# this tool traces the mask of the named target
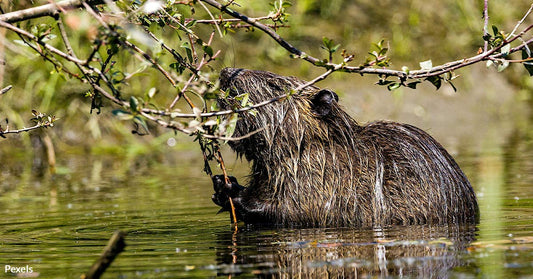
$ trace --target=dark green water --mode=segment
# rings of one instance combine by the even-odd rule
[[[113,232],[119,229],[127,232],[126,249],[105,273],[104,278],[233,278],[237,277],[316,278],[414,277],[489,278],[532,278],[533,270],[533,137],[530,121],[509,132],[501,143],[488,144],[480,150],[476,145],[461,146],[455,156],[476,189],[481,209],[481,223],[475,227],[431,227],[427,226],[397,227],[371,230],[349,229],[295,229],[255,230],[241,226],[236,233],[232,230],[227,213],[216,214],[218,209],[211,201],[212,186],[207,176],[201,173],[202,158],[177,159],[148,164],[141,159],[118,158],[97,155],[63,154],[58,158],[58,174],[39,176],[32,168],[32,156],[27,154],[3,159],[0,174],[0,250],[1,278],[8,278],[16,276],[5,272],[5,265],[32,268],[32,275],[41,278],[79,278],[97,258]]]

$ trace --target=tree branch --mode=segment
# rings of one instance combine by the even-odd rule
[[[125,240],[126,233],[121,231],[116,231],[109,240],[107,245],[104,249],[100,257],[91,267],[89,271],[85,274],[80,277],[86,279],[93,279],[100,278],[101,276],[114,260],[124,249],[126,245]]]
[[[521,37],[533,27],[533,24],[519,34],[508,40],[498,47],[479,55],[451,62],[429,69],[408,71],[410,72],[389,69],[365,67],[363,66],[349,66],[342,64],[327,63],[300,50],[285,40],[271,28],[257,21],[231,9],[227,5],[223,5],[214,0],[199,0],[231,16],[249,24],[255,27],[271,37],[275,41],[293,55],[310,63],[316,66],[328,69],[338,68],[337,71],[364,74],[371,74],[385,76],[396,76],[403,80],[410,79],[417,79],[440,75],[481,61],[490,60],[501,56],[501,54],[494,54],[503,46]],[[520,50],[526,46],[524,44],[516,48],[512,48],[510,53]]]
[[[0,20],[9,23],[13,23],[46,16],[51,16],[60,11],[70,10],[75,9],[82,6],[84,1],[80,0],[66,0],[55,3],[47,4],[22,10],[12,12],[0,15]],[[88,0],[89,5],[96,5],[105,3],[101,0]]]
[[[1,138],[5,138],[5,136],[3,135],[10,134],[17,134],[30,131],[41,128],[53,127],[53,121],[49,121],[42,123],[38,123],[35,125],[30,127],[26,127],[21,129],[10,130],[7,126],[5,130],[0,126],[0,136]]]

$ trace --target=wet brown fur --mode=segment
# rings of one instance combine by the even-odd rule
[[[248,187],[226,192],[235,199],[238,217],[246,222],[288,226],[329,226],[374,227],[395,224],[435,224],[476,222],[478,209],[474,192],[469,182],[454,160],[438,142],[425,132],[411,125],[382,121],[360,125],[338,105],[336,93],[311,86],[302,92],[291,96],[285,100],[258,108],[256,113],[242,113],[233,136],[240,137],[258,129],[264,130],[229,145],[253,164]],[[232,98],[240,94],[249,94],[251,103],[258,103],[287,93],[305,82],[296,78],[281,76],[268,72],[228,68],[221,72],[221,88],[229,92],[229,98],[220,99],[219,104],[225,108],[233,108],[240,103]],[[215,186],[219,200],[223,200],[223,191]]]

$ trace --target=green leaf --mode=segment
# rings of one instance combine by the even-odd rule
[[[214,56],[213,55],[213,50],[210,46],[206,45],[202,47],[204,48],[203,49],[206,54],[210,57]]]
[[[499,64],[497,68],[498,72],[501,72],[507,68],[510,64],[511,63],[507,60],[504,60],[500,63]]]
[[[210,108],[211,111],[218,111],[219,109],[219,107],[218,102],[212,102]]]
[[[528,72],[530,76],[533,76],[533,61],[527,61],[522,63],[524,66]],[[526,59],[531,58],[531,54],[529,48],[528,49],[527,47],[522,49],[522,59]]]
[[[214,92],[206,92],[203,96],[204,99],[207,100],[213,100],[218,98],[218,94]]]
[[[389,84],[395,83],[394,81],[384,80],[379,80],[377,84],[377,85],[386,86],[391,85]]]
[[[500,51],[504,57],[508,55],[510,51],[511,47],[511,45],[509,44],[507,44],[503,46],[500,50]]]
[[[157,92],[156,88],[154,87],[152,87],[152,89],[151,87],[147,93],[147,97],[150,99],[152,99],[155,95]]]
[[[439,76],[431,76],[424,79],[430,82],[435,86],[437,90],[440,89],[440,88],[442,84],[442,78]]]
[[[497,27],[494,25],[492,25],[492,28],[494,36],[498,36],[499,35],[499,31]]]
[[[452,82],[448,81],[448,82],[453,89],[455,93],[456,91],[457,93],[457,89]]]
[[[340,44],[334,45],[333,46],[334,42],[333,40],[326,37],[323,37],[323,43],[324,45],[320,48],[327,50],[330,54],[336,52],[340,46]]]
[[[383,46],[385,40],[381,39],[383,40],[381,40],[377,43],[373,43],[373,46],[379,50],[380,50],[384,47]]]
[[[137,99],[133,96],[131,96],[129,101],[130,107],[132,112],[138,112],[138,105],[139,103]]]
[[[144,135],[149,134],[149,131],[146,123],[144,119],[139,116],[135,116],[133,119],[133,121],[139,125],[144,131],[144,133],[139,133],[139,131],[138,130],[134,131],[133,132],[139,135]]]
[[[292,3],[288,2],[283,2],[282,5],[282,7],[291,7],[292,5]]]
[[[177,62],[175,63],[173,63],[169,65],[170,67],[171,68],[175,70],[180,74],[182,74],[185,69],[185,67],[181,64]]]
[[[187,23],[185,26],[185,27],[190,28],[194,26],[196,24],[197,20],[193,19],[195,20],[192,20],[188,22]]]
[[[236,126],[238,118],[238,114],[236,113],[234,114],[232,114],[229,122],[226,128],[225,135],[227,137],[232,137],[235,131]]]
[[[419,64],[422,70],[431,70],[433,68],[431,59],[426,61],[420,62]]]
[[[393,83],[387,86],[387,88],[390,92],[391,91],[395,90],[401,87],[401,84],[398,82],[393,82]]]
[[[112,111],[112,114],[121,120],[129,120],[133,119],[133,115],[131,113],[118,109],[116,109]]]
[[[189,43],[190,42],[183,42],[180,46],[180,47],[185,49],[187,54],[187,56],[189,60],[190,63],[194,62],[193,59],[192,51],[191,46]]]
[[[333,40],[326,37],[323,37],[323,43],[325,47],[327,50],[331,49],[333,42]]]
[[[422,82],[420,81],[413,81],[415,82],[411,82],[407,84],[407,87],[414,89],[416,89],[416,86],[420,83]]]
[[[243,94],[242,94],[243,96],[242,97],[241,106],[244,107],[248,106],[249,98],[249,94],[247,93]]]

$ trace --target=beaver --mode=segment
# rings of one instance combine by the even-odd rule
[[[221,211],[230,209],[229,196],[234,204],[237,218],[245,223],[289,227],[382,227],[392,225],[474,223],[478,221],[479,211],[474,191],[465,175],[451,156],[437,141],[424,131],[411,125],[387,121],[379,121],[361,125],[344,111],[338,103],[338,95],[331,90],[310,86],[293,94],[289,93],[306,82],[295,77],[280,76],[271,72],[233,68],[224,68],[220,74],[220,87],[227,93],[218,99],[219,106],[224,109],[235,109],[240,106],[242,97],[247,93],[250,102],[255,104],[282,96],[283,100],[257,108],[254,112],[242,112],[235,126],[234,137],[249,135],[237,141],[230,141],[229,145],[238,155],[251,162],[251,172],[247,187],[241,186],[234,177],[230,177],[230,183],[226,183],[222,174],[212,177],[215,192],[212,197],[213,202],[222,207]]]

